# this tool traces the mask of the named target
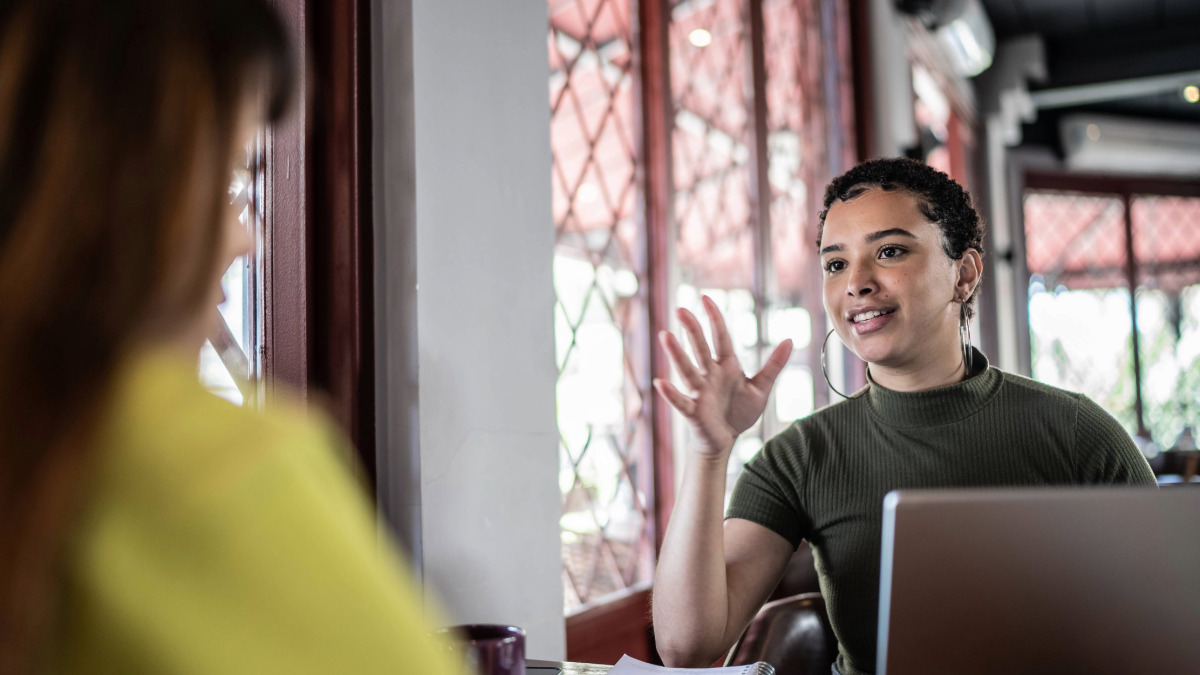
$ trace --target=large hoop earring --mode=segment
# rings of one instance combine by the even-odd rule
[[[829,388],[840,396],[845,399],[853,398],[855,396],[848,396],[836,388],[832,383],[828,375],[826,363],[826,348],[828,340],[834,333],[836,329],[831,329],[827,334],[823,341],[820,356],[822,372],[826,382]],[[869,373],[869,365],[868,367],[868,375]]]
[[[969,318],[967,313],[965,300],[960,306],[960,341],[962,350],[963,362],[966,369],[966,376],[969,377],[973,374],[973,349]]]

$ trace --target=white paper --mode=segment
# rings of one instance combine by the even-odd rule
[[[625,654],[610,671],[608,675],[683,675],[703,673],[709,675],[773,675],[774,669],[770,666],[761,662],[749,665],[715,668],[671,668],[644,663]]]

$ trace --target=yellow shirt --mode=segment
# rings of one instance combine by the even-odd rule
[[[68,548],[62,632],[56,650],[55,672],[203,674],[272,673],[434,674],[462,672],[442,642],[429,636],[432,626],[423,619],[421,598],[402,563],[380,541],[372,511],[335,453],[336,437],[298,412],[274,410],[265,414],[236,407],[207,393],[197,382],[194,368],[165,355],[142,358],[119,379],[109,422],[100,434],[89,501]]]

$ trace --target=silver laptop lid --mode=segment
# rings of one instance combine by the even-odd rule
[[[916,673],[1069,673],[1200,672],[1200,490],[1123,488],[1101,488],[905,491],[889,493],[884,502],[877,671],[889,675]]]

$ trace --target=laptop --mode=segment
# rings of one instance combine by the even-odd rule
[[[1155,672],[1200,673],[1200,489],[1109,487],[901,491],[889,493],[884,501],[878,638],[877,673],[889,675],[952,673],[1084,673],[1093,674]]]

